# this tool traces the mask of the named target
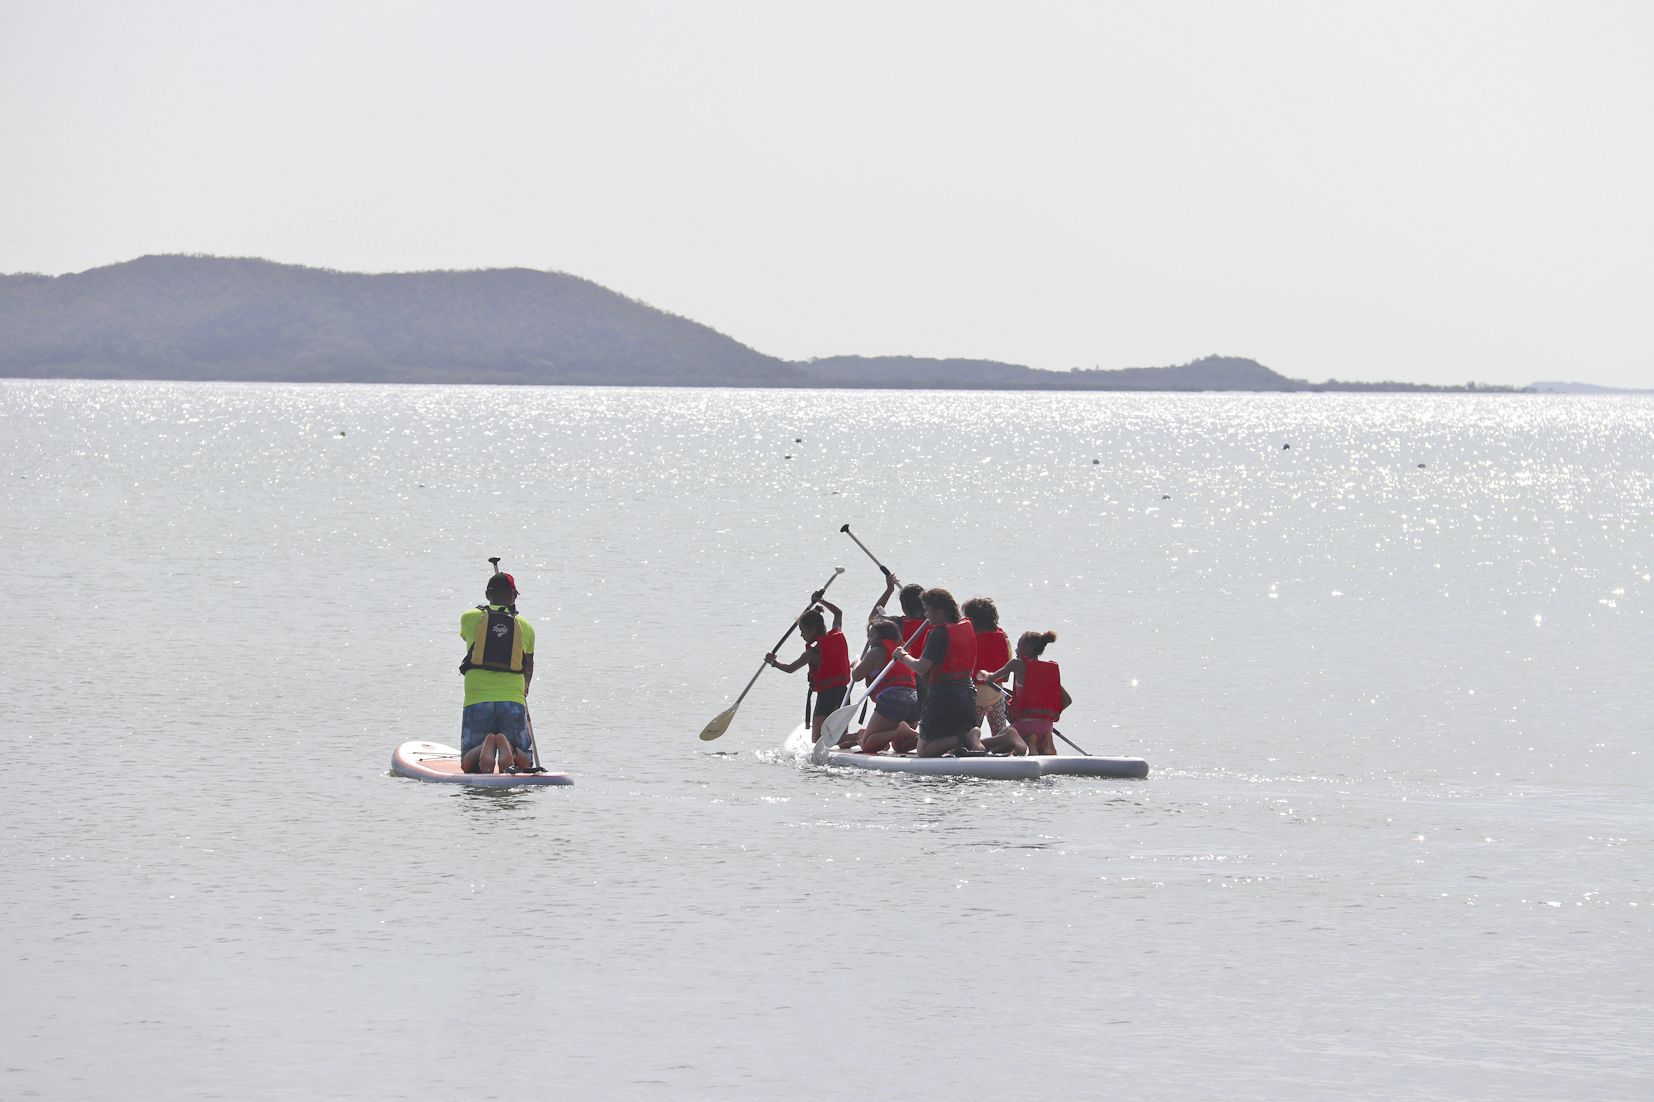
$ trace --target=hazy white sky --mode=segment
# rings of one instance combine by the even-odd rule
[[[566,271],[712,326],[765,352],[793,359],[849,353],[991,357],[1046,368],[1164,365],[1215,353],[1251,356],[1292,377],[1524,383],[1547,378],[1654,387],[1654,4],[1640,0],[1321,2],[703,2],[0,0],[0,271],[71,272],[161,251],[243,255],[357,271],[518,266]]]

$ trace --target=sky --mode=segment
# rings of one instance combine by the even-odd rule
[[[848,354],[989,358],[1049,369],[1169,365],[1213,354],[1251,357],[1295,379],[1522,384],[1546,379],[1654,388],[1654,2],[1581,0],[1110,2],[614,0],[325,0],[0,0],[0,272],[70,273],[155,253],[206,253],[364,272],[519,267],[574,273],[789,360]]]

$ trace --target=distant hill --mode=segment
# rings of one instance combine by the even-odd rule
[[[1283,376],[1250,359],[1211,356],[1180,366],[1056,372],[992,361],[898,357],[863,357],[846,356],[805,361],[801,366],[827,386],[888,386],[891,379],[903,379],[903,385],[942,388],[1183,391],[1227,390],[1287,391],[1317,389],[1311,384]]]
[[[1059,385],[1069,375],[1000,362],[968,359],[934,359],[904,356],[888,357],[839,356],[805,361],[799,365],[818,386],[885,387],[899,386],[942,389],[1017,389]]]
[[[673,384],[688,379],[704,385],[799,385],[799,370],[694,322],[661,311],[570,275],[517,269],[372,275],[325,271],[253,259],[152,256],[71,276],[0,276],[0,375],[55,377],[396,382]]]
[[[1527,388],[1537,393],[1615,394],[1641,394],[1654,393],[1652,389],[1621,388],[1574,382],[1546,381],[1533,383]]]
[[[157,255],[66,276],[0,275],[0,377],[453,383],[1112,390],[1235,390],[1262,391],[1511,389],[1381,384],[1313,383],[1287,378],[1250,359],[1212,356],[1181,366],[1057,372],[986,360],[843,356],[792,362],[765,355],[701,324],[665,312],[571,275],[522,269],[376,274],[345,273],[249,259]]]
[[[1112,370],[1079,370],[1071,373],[1100,388],[1114,390],[1187,390],[1304,391],[1321,388],[1301,380],[1290,379],[1250,359],[1216,356],[1209,356],[1188,364],[1162,368],[1141,367]]]

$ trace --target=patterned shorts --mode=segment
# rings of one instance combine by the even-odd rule
[[[461,750],[463,754],[479,747],[490,733],[498,733],[506,736],[514,748],[525,753],[532,751],[527,726],[527,712],[524,704],[505,701],[488,701],[465,706],[463,710]]]

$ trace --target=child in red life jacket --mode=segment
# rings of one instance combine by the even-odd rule
[[[910,583],[901,588],[899,598],[903,614],[896,619],[902,638],[902,645],[912,653],[922,653],[931,627],[923,600],[924,588],[916,583]]]
[[[993,751],[1020,754],[1052,755],[1056,753],[1053,738],[1054,724],[1072,703],[1069,693],[1062,687],[1058,664],[1040,659],[1047,646],[1057,638],[1056,632],[1025,632],[1019,637],[1015,656],[997,671],[977,673],[978,682],[998,682],[1015,673],[1016,681],[1008,711],[1012,726],[1002,734],[984,741],[984,746]]]
[[[901,584],[892,573],[887,578],[887,589],[873,609],[876,615],[883,615],[885,603],[893,590],[900,586],[898,598],[901,609],[901,615],[889,617],[897,624],[901,644],[914,654],[922,654],[931,627],[923,602],[924,587],[916,583]],[[926,697],[928,685],[924,679],[919,679],[916,686],[921,711]]]
[[[976,636],[976,656],[974,673],[997,670],[1012,658],[1010,641],[999,624],[999,614],[992,598],[974,596],[963,603],[960,610],[972,623]],[[983,718],[988,720],[990,737],[1002,735],[1008,726],[1004,694],[992,685],[978,684],[976,692],[976,708],[978,728]]]
[[[914,657],[905,647],[896,649],[892,656],[916,674],[921,684],[929,683],[921,708],[920,738],[917,751],[918,757],[933,757],[965,750],[983,749],[976,731],[974,679],[975,633],[973,626],[962,617],[953,595],[945,589],[933,588],[925,591],[922,599],[930,627],[922,656]]]
[[[788,664],[779,663],[773,651],[764,657],[767,663],[784,672],[794,672],[807,664],[810,669],[810,687],[816,693],[810,721],[812,741],[819,740],[825,718],[843,704],[851,682],[851,669],[847,641],[842,631],[842,610],[824,599],[821,590],[812,596],[812,604],[797,620],[800,635],[807,646],[799,658]],[[827,629],[821,608],[833,613],[832,629]]]
[[[916,679],[912,671],[899,662],[892,663],[892,655],[901,644],[900,629],[894,621],[881,617],[869,623],[869,645],[851,674],[854,679],[871,683],[890,664],[890,668],[874,694],[874,715],[863,731],[846,737],[847,745],[859,744],[863,753],[879,753],[889,748],[898,753],[909,753],[916,747],[918,739],[909,725],[918,724],[920,715]]]

